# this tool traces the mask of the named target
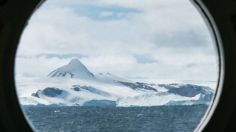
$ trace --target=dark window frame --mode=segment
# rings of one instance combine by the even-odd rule
[[[236,125],[234,125],[236,113],[236,59],[233,57],[236,56],[236,0],[192,0],[196,6],[206,19],[207,22],[212,31],[213,36],[217,45],[219,56],[220,66],[218,90],[216,98],[214,99],[218,104],[215,103],[208,111],[209,118],[205,118],[205,122],[209,120],[207,124],[203,122],[196,130],[202,130],[207,132],[212,131],[216,132],[219,131],[233,131],[230,129],[236,130]],[[16,50],[22,32],[27,24],[28,20],[32,14],[44,1],[36,0],[26,0],[22,1],[12,0],[4,0],[0,2],[0,131],[6,131],[13,132],[22,131],[27,132],[33,131],[24,116],[18,101],[14,82],[14,66]]]

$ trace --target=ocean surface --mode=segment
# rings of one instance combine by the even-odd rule
[[[197,126],[206,112],[208,105],[194,105],[192,106],[165,106],[143,107],[90,107],[68,106],[22,106],[25,114],[32,126],[36,132],[192,132]]]

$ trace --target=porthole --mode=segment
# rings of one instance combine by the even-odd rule
[[[93,2],[89,1],[61,1],[52,0],[44,3],[32,16],[22,36],[15,61],[15,80],[19,101],[24,114],[33,130],[38,131],[107,131],[111,130],[118,131],[191,131],[197,130],[206,117],[215,100],[220,76],[220,56],[218,43],[211,28],[201,15],[191,2],[187,1],[172,2],[168,1],[160,1],[156,2],[150,1],[140,2],[134,1],[128,2],[105,0]]]

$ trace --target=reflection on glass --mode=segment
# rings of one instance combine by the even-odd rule
[[[162,131],[185,132],[194,131],[202,119],[214,96],[218,77],[218,59],[214,44],[206,25],[198,12],[190,2],[184,0],[176,2],[163,0],[155,1],[150,0],[144,1],[136,1],[102,0],[92,1],[82,0],[78,1],[68,0],[49,0],[32,16],[22,36],[16,59],[16,83],[19,100],[25,115],[34,130],[43,132],[62,131],[120,131]]]

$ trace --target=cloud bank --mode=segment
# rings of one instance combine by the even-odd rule
[[[168,0],[147,0],[143,1],[131,0],[82,0],[78,1],[70,0],[50,0],[45,3],[32,17],[22,36],[18,51],[18,56],[16,60],[16,73],[20,74],[36,76],[43,76],[55,68],[67,63],[71,58],[78,57],[93,73],[104,72],[110,72],[119,76],[130,78],[170,79],[177,80],[196,80],[217,81],[218,65],[217,55],[214,44],[207,26],[199,13],[189,1],[183,0],[174,1]],[[35,63],[38,67],[34,67]]]

